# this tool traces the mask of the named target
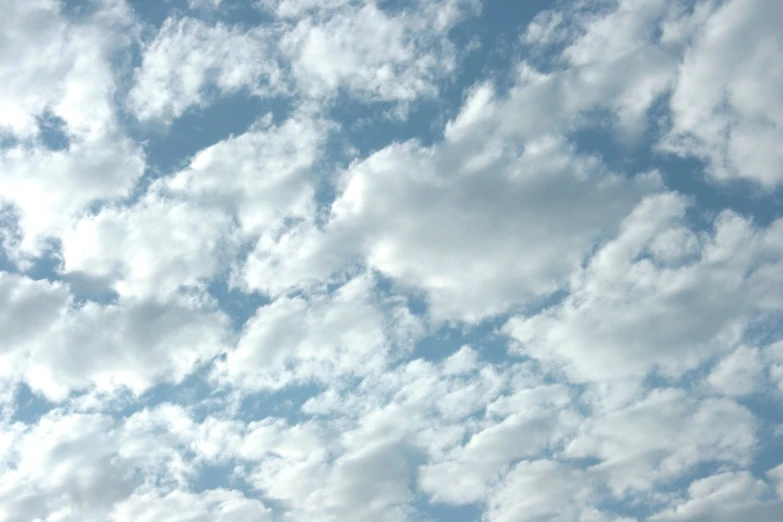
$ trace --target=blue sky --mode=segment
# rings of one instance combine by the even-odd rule
[[[0,309],[0,521],[205,521],[556,522],[777,521],[783,509],[783,220],[781,216],[783,115],[782,4],[774,0],[630,0],[509,2],[498,0],[0,0]]]

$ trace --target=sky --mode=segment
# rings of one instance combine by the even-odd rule
[[[783,2],[773,0],[0,0],[0,522],[677,522],[778,522],[783,511],[783,38]]]

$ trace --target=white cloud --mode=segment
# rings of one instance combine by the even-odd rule
[[[119,462],[113,458],[116,447],[112,419],[102,415],[66,415],[56,412],[44,418],[34,427],[18,433],[19,425],[12,425],[11,429],[17,432],[12,451],[0,455],[0,520],[7,522],[26,522],[32,520],[75,520],[102,521],[113,503],[132,492],[134,485],[133,469],[123,462]]]
[[[547,520],[557,522],[577,521],[582,522],[604,522],[612,518],[603,516],[592,506],[596,498],[589,474],[561,463],[549,460],[521,461],[506,477],[504,482],[494,493],[489,502],[486,518],[489,522],[535,522]]]
[[[37,119],[48,111],[65,120],[68,135],[78,139],[100,138],[114,127],[114,112],[112,102],[115,89],[110,59],[112,54],[127,45],[133,17],[122,1],[107,1],[94,13],[81,22],[71,21],[61,14],[61,3],[47,0],[34,0],[27,2],[4,0],[0,5],[5,20],[0,29],[0,60],[0,131],[4,129],[21,138],[35,137],[40,131]]]
[[[404,142],[365,121],[376,152],[360,156],[334,104],[347,98],[352,106],[404,116],[408,106],[439,96],[488,26],[461,25],[481,7],[472,0],[377,2],[373,0],[262,0],[255,5],[274,21],[255,29],[224,1],[189,1],[191,19],[171,8],[160,28],[150,29],[120,0],[75,7],[37,0],[22,4],[0,2],[10,22],[0,27],[0,186],[5,257],[30,275],[0,270],[0,521],[290,520],[411,522],[430,518],[424,504],[474,505],[484,521],[616,521],[635,508],[657,521],[774,520],[781,507],[782,467],[770,457],[775,425],[766,403],[783,383],[783,349],[777,329],[783,304],[783,220],[756,219],[725,209],[694,206],[711,198],[672,192],[652,167],[661,149],[702,158],[715,178],[755,180],[771,190],[778,182],[779,72],[774,22],[779,9],[768,0],[571,2],[538,16],[521,36],[524,59],[492,83],[480,76],[466,91],[462,107],[431,141],[406,139],[416,122],[385,122]],[[187,166],[142,184],[144,133],[225,96],[275,98],[274,114],[260,115],[244,134],[225,137],[177,164]],[[616,165],[634,165],[632,172],[611,172],[578,131],[599,125],[614,130]],[[243,304],[265,301],[236,332],[212,283],[223,276]],[[58,267],[34,259],[49,245]],[[335,168],[341,145],[357,159]],[[775,201],[762,193],[757,201],[767,216]],[[51,134],[61,131],[62,151],[51,145]],[[125,122],[117,103],[142,122]],[[714,201],[740,201],[732,191]],[[142,65],[128,71],[138,50]]]
[[[244,90],[254,96],[268,96],[280,93],[284,88],[282,73],[276,60],[272,42],[274,35],[272,30],[259,27],[248,31],[220,24],[211,24],[191,18],[177,19],[171,18],[166,20],[155,38],[144,47],[141,66],[135,72],[135,82],[128,99],[131,108],[139,119],[169,122],[183,114],[189,107],[205,105],[213,96],[209,91],[215,88],[222,96]]]
[[[155,492],[137,493],[117,505],[112,515],[112,521],[121,522],[155,522],[163,520],[174,522],[232,522],[238,520],[251,520],[261,522],[272,520],[271,511],[258,500],[245,498],[240,492],[219,489],[208,491],[198,494],[180,491],[173,491],[165,495]]]
[[[625,220],[617,238],[604,244],[585,267],[572,278],[570,295],[561,303],[538,314],[510,319],[505,329],[518,343],[515,350],[555,364],[562,364],[571,377],[582,382],[644,376],[657,367],[665,375],[678,376],[714,355],[736,348],[750,325],[781,309],[779,271],[781,256],[779,237],[783,221],[776,221],[766,228],[756,229],[748,220],[728,211],[717,217],[712,234],[699,234],[688,229],[685,220],[686,201],[679,195],[668,193],[648,198]],[[661,249],[662,236],[670,244]]]
[[[18,220],[19,231],[15,241],[6,241],[6,248],[18,262],[40,254],[49,238],[56,237],[69,220],[77,216],[93,203],[127,196],[143,172],[144,157],[140,147],[123,136],[118,127],[114,102],[117,84],[111,61],[126,49],[133,28],[131,16],[122,2],[109,2],[77,23],[61,15],[59,3],[37,0],[29,2],[4,1],[0,7],[5,19],[0,32],[0,62],[0,133],[11,138],[8,146],[0,146],[0,203],[11,206]],[[49,150],[45,144],[39,119],[54,115],[63,122],[62,131],[69,144],[66,150]]]
[[[56,151],[20,146],[0,151],[0,168],[3,172],[0,182],[1,198],[11,204],[17,217],[21,236],[18,241],[6,245],[20,258],[39,255],[45,247],[47,239],[58,237],[72,220],[76,219],[93,203],[127,197],[144,170],[144,158],[138,148],[126,141],[101,140],[93,143],[73,143],[68,150]]]
[[[779,2],[772,0],[749,0],[680,2],[623,0],[616,2],[585,3],[573,2],[566,4],[558,11],[545,12],[536,17],[523,36],[534,58],[546,56],[553,70],[535,81],[548,87],[544,92],[532,85],[518,92],[530,111],[547,110],[554,115],[541,114],[533,120],[551,125],[563,116],[576,117],[576,123],[585,123],[584,112],[594,108],[609,109],[611,124],[620,140],[638,139],[650,123],[649,110],[657,100],[666,100],[662,113],[654,115],[664,125],[659,149],[706,160],[708,173],[718,180],[748,179],[772,191],[779,183],[783,158],[775,144],[779,142],[783,125],[783,69],[776,58],[781,51],[776,22],[782,15]],[[528,102],[533,99],[544,101],[538,107]],[[595,123],[589,116],[585,121]]]
[[[278,15],[284,18],[302,16],[280,40],[281,53],[292,63],[292,71],[302,94],[315,97],[330,96],[340,89],[345,89],[359,99],[374,101],[413,101],[422,96],[431,97],[438,93],[437,81],[451,74],[457,62],[456,50],[449,40],[449,30],[464,17],[475,11],[476,3],[471,0],[443,0],[436,2],[414,2],[415,9],[404,9],[394,13],[384,10],[375,2],[328,2],[324,4],[307,1],[265,2],[273,5]]]
[[[219,364],[216,371],[235,385],[251,388],[279,389],[293,383],[305,383],[313,380],[326,383],[344,375],[358,376],[383,371],[389,361],[398,358],[407,352],[405,348],[421,329],[404,304],[399,302],[375,302],[372,295],[373,278],[361,275],[328,296],[314,295],[307,298],[279,298],[268,305],[261,307],[245,326],[235,350],[228,353],[225,364]]]
[[[485,499],[492,486],[497,485],[511,463],[523,458],[535,458],[552,449],[570,432],[574,429],[581,419],[575,411],[568,408],[572,398],[564,386],[554,385],[521,390],[510,396],[504,396],[486,406],[491,420],[485,428],[473,434],[467,444],[452,449],[439,461],[431,462],[420,469],[420,489],[431,494],[434,501],[464,504],[479,502]]]
[[[687,521],[692,522],[726,522],[740,520],[751,520],[759,522],[770,522],[777,521],[783,505],[783,501],[779,499],[769,499],[769,486],[747,472],[728,472],[695,481],[689,486],[689,499],[671,509],[650,518],[651,522]]]
[[[271,511],[257,499],[246,498],[242,493],[225,489],[209,490],[197,493],[177,489],[178,481],[192,476],[197,466],[187,455],[187,446],[181,442],[197,441],[202,452],[220,436],[221,424],[212,418],[199,425],[194,424],[185,412],[173,406],[164,406],[153,412],[142,411],[121,422],[107,415],[68,413],[62,410],[53,410],[32,427],[19,423],[0,426],[0,441],[10,440],[10,446],[0,443],[0,520],[25,522],[30,520],[141,521],[173,520],[191,522],[213,520],[226,521],[238,519],[271,520]]]
[[[222,0],[188,0],[188,4],[191,9],[202,9],[206,10],[217,9],[220,7]]]
[[[710,173],[719,179],[743,178],[755,181],[770,189],[783,182],[783,155],[778,144],[783,138],[783,68],[778,58],[783,49],[779,36],[778,20],[783,16],[783,6],[775,0],[733,0],[721,4],[693,36],[693,44],[685,54],[671,101],[672,127],[663,144],[666,149],[703,158],[708,161]]]
[[[316,11],[329,11],[346,5],[351,0],[259,0],[258,3],[261,8],[273,11],[275,15],[283,19],[300,18],[304,15]]]
[[[331,127],[330,123],[308,113],[305,108],[278,125],[272,124],[270,114],[256,122],[246,133],[225,139],[198,152],[192,159],[188,167],[170,177],[157,180],[153,188],[179,197],[186,198],[208,208],[214,207],[236,218],[244,232],[250,235],[266,232],[277,235],[286,220],[312,219],[315,212],[314,190],[317,179],[314,165],[322,156],[322,149]]]
[[[689,396],[681,390],[665,389],[650,392],[644,399],[616,410],[596,411],[579,426],[579,434],[569,442],[564,451],[565,457],[598,458],[601,462],[590,469],[598,474],[606,474],[608,482],[614,492],[619,495],[628,490],[648,490],[658,483],[671,480],[702,462],[716,461],[744,466],[749,464],[756,442],[755,429],[756,421],[751,413],[743,407],[726,399],[699,399]]]
[[[34,390],[56,400],[64,399],[71,391],[92,388],[110,392],[124,386],[136,393],[143,392],[158,381],[179,382],[196,367],[223,349],[229,320],[197,297],[181,297],[165,302],[150,300],[123,299],[115,304],[77,303],[63,284],[38,281],[6,273],[0,273],[0,294],[4,296],[0,310],[0,337],[4,339],[2,355],[3,360],[1,377],[15,382],[24,381]]]
[[[763,371],[763,365],[758,350],[746,347],[741,347],[718,363],[707,378],[708,385],[721,393],[731,396],[740,396],[750,394],[759,390]]]
[[[768,369],[770,377],[777,385],[778,389],[783,393],[783,342],[779,341],[765,348],[763,353],[766,365]]]
[[[104,208],[95,216],[83,218],[62,235],[63,274],[89,278],[110,286],[123,297],[145,298],[155,296],[166,299],[175,294],[181,288],[200,288],[231,259],[236,247],[232,238],[233,227],[229,215],[148,193],[139,203],[127,208]]]
[[[641,195],[657,186],[654,175],[631,180],[605,172],[594,159],[577,156],[562,141],[547,137],[526,144],[523,152],[505,149],[504,143],[484,151],[481,156],[471,156],[474,150],[462,143],[423,148],[414,142],[391,146],[350,167],[342,176],[339,195],[333,206],[325,237],[316,234],[311,241],[325,241],[327,247],[306,245],[299,247],[321,255],[322,250],[340,249],[343,255],[356,248],[354,255],[399,284],[425,293],[435,320],[448,319],[480,320],[485,316],[504,312],[514,304],[556,291],[564,281],[569,271],[577,267],[589,246],[610,228],[612,221],[630,209]],[[572,202],[579,193],[578,205]]]

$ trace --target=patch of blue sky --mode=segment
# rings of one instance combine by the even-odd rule
[[[231,321],[233,328],[238,331],[245,325],[248,320],[254,316],[258,309],[272,302],[267,296],[257,292],[248,293],[231,287],[225,277],[220,276],[211,280],[207,288],[208,293],[217,301],[222,311],[228,315]]]
[[[45,415],[57,407],[56,404],[51,402],[40,394],[36,393],[25,383],[17,384],[14,392],[15,406],[13,415],[11,417],[11,422],[19,422],[30,425],[35,424]]]
[[[303,405],[310,399],[318,395],[323,389],[323,385],[313,382],[291,383],[281,390],[269,391],[261,391],[253,393],[248,393],[242,396],[238,417],[247,422],[259,421],[268,417],[284,419],[292,424],[305,421],[311,417],[301,411]]]
[[[467,345],[475,350],[482,361],[495,364],[504,364],[514,360],[507,353],[508,339],[497,331],[504,321],[503,317],[484,321],[478,325],[467,327],[454,326],[446,324],[439,327],[432,333],[416,343],[414,355],[433,362],[441,361],[454,353],[459,347]]]
[[[49,112],[46,112],[38,118],[39,122],[39,136],[42,143],[47,149],[56,151],[61,150],[67,150],[70,145],[70,141],[65,131],[65,121],[61,118]]]

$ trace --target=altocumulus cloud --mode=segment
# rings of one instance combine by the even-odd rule
[[[564,0],[556,3],[489,0],[0,0],[0,522],[137,521],[489,522],[779,521],[783,508],[783,222],[780,203],[783,195],[783,4],[778,0]]]

